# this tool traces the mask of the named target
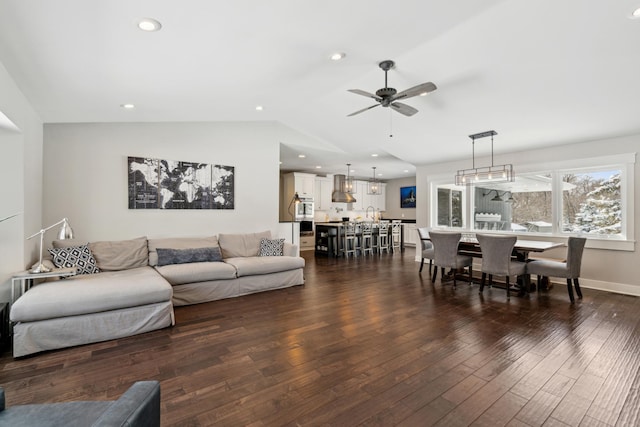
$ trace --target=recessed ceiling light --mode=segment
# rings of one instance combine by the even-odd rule
[[[321,167],[323,166],[318,165],[314,168],[319,169],[323,168]]]
[[[429,92],[423,92],[418,96],[426,96],[428,93]]]
[[[633,11],[631,15],[631,18],[635,19],[640,18],[640,7],[639,7]]]
[[[299,154],[298,157],[301,158],[306,158],[306,155],[302,154]]]
[[[263,106],[259,105],[254,108],[258,111],[263,111]]]
[[[373,157],[378,157],[378,154],[374,154],[376,153],[370,155]]]
[[[346,54],[344,53],[336,52],[330,56],[330,59],[334,61],[338,61],[346,57]]]
[[[121,107],[125,109],[134,109],[135,107],[135,105],[130,103],[125,103],[127,104],[121,104]]]
[[[159,31],[162,27],[161,23],[158,21],[154,19],[150,18],[144,18],[139,21],[138,22],[138,28],[143,31],[150,32]]]
[[[409,170],[404,170],[405,173],[409,173]]]

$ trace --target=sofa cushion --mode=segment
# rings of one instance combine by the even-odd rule
[[[52,261],[57,268],[67,268],[76,267],[78,275],[92,274],[100,272],[95,260],[87,244],[67,247],[65,248],[52,248],[48,250],[52,257]]]
[[[235,267],[238,277],[273,273],[301,268],[304,268],[305,264],[304,258],[298,257],[283,256],[273,257],[257,257],[238,257],[225,259],[225,262]]]
[[[173,264],[180,264],[202,262],[222,262],[222,257],[221,252],[219,247],[210,247],[206,248],[173,249],[169,248],[155,248],[158,255],[158,261],[157,265],[161,266]]]
[[[46,282],[35,285],[14,303],[11,310],[11,320],[17,322],[26,322],[114,310],[167,301],[172,299],[172,289],[169,283],[152,268],[147,266],[127,270],[107,272],[89,275],[75,276],[52,282]]]
[[[157,266],[156,269],[171,285],[177,285],[215,280],[230,279],[236,278],[236,269],[231,265],[221,262],[200,262],[202,263],[179,264],[173,264],[161,266]]]
[[[101,271],[115,271],[141,267],[148,265],[148,258],[147,237],[141,237],[128,240],[104,241],[90,242],[89,247]],[[63,248],[79,244],[77,240],[73,239],[71,240],[53,240],[53,248]]]
[[[221,247],[223,258],[246,257],[254,257],[258,255],[260,247],[260,242],[263,237],[268,239],[272,236],[269,230],[258,233],[234,234],[219,234],[218,238],[220,247]]]
[[[196,248],[217,247],[218,246],[218,240],[214,235],[209,237],[176,237],[172,238],[150,239],[148,241],[149,261],[149,265],[156,266],[158,262],[157,248],[182,249]]]
[[[259,256],[280,256],[284,255],[283,253],[283,249],[285,238],[277,239],[272,239],[262,238],[260,241],[260,245]]]

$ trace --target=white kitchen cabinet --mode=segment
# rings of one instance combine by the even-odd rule
[[[333,179],[326,177],[315,177],[314,200],[314,209],[317,211],[327,211],[331,206],[331,196],[333,189]]]
[[[309,174],[301,173],[293,172],[294,182],[294,191],[298,193],[299,197],[304,198],[314,198],[314,194],[315,174]]]
[[[403,223],[404,229],[404,244],[408,246],[416,246],[418,238],[417,231],[417,225],[414,223]]]

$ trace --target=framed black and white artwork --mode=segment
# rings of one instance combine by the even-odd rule
[[[234,167],[195,162],[177,161],[137,157],[128,157],[128,209],[234,209]]]

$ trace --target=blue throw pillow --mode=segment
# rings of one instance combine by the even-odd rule
[[[156,249],[158,256],[158,266],[177,264],[201,262],[218,262],[222,261],[221,251],[219,247],[206,247],[204,248],[174,249],[166,248],[158,248]]]

